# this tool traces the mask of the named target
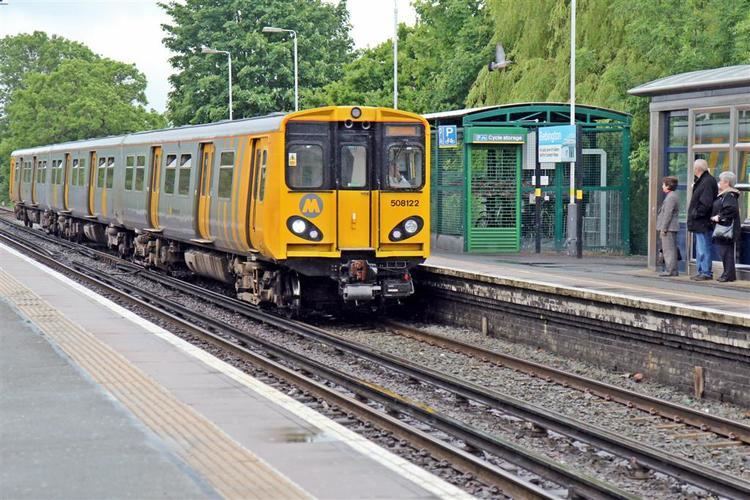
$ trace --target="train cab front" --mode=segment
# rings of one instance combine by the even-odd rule
[[[285,130],[286,148],[285,175],[289,192],[288,213],[283,214],[295,234],[295,220],[298,237],[289,239],[286,255],[325,259],[333,263],[327,270],[328,277],[336,282],[339,296],[345,303],[364,304],[375,301],[403,299],[415,293],[410,271],[429,255],[429,130],[427,122],[418,115],[385,108],[355,107],[332,107],[291,114]],[[313,227],[315,239],[304,231]]]

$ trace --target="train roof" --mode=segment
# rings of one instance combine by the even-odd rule
[[[139,132],[129,134],[82,140],[34,147],[17,150],[12,152],[12,156],[40,155],[82,149],[94,149],[108,147],[133,145],[148,143],[153,144],[182,141],[209,140],[222,137],[260,133],[278,130],[281,126],[283,120],[287,113],[275,113],[268,115],[245,119],[187,126]]]

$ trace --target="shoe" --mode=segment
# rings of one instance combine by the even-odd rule
[[[725,277],[721,277],[716,281],[724,283],[725,282],[732,282],[736,280],[734,279],[729,279]]]
[[[678,273],[673,273],[663,272],[658,274],[659,277],[671,277],[678,276]]]
[[[697,281],[703,275],[697,274],[696,275],[690,276],[690,280]]]
[[[695,281],[709,281],[713,278],[705,275],[700,275],[695,278]]]

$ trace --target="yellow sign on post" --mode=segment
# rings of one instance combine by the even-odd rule
[[[583,190],[577,190],[576,193],[576,199],[578,200],[582,200],[583,198]]]

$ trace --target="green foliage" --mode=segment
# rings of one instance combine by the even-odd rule
[[[414,4],[417,14],[417,24],[412,28],[401,25],[399,29],[399,108],[416,112],[429,112],[462,107],[467,93],[476,77],[478,69],[490,60],[493,49],[488,45],[493,30],[483,0],[416,0]],[[378,106],[393,106],[393,46],[390,40],[372,48],[361,51],[353,62],[345,66],[343,78],[333,82],[317,91],[308,93],[307,103],[315,105],[334,104],[356,104]]]
[[[16,147],[22,147],[117,134],[133,131],[157,128],[165,125],[164,119],[158,113],[145,111],[145,76],[134,66],[106,59],[100,59],[95,61],[76,60],[64,61],[50,74],[32,73],[25,78],[23,87],[15,91],[7,108],[9,123],[8,131]]]
[[[176,124],[212,122],[228,118],[227,56],[201,53],[201,45],[231,52],[233,59],[233,93],[235,117],[249,117],[276,111],[293,109],[294,96],[293,87],[294,82],[292,40],[289,34],[265,34],[261,32],[264,25],[297,30],[299,50],[299,85],[301,90],[316,89],[341,76],[343,65],[350,61],[352,43],[349,33],[349,19],[345,0],[334,5],[317,0],[193,0],[180,1],[172,0],[160,4],[172,18],[171,23],[163,26],[168,34],[164,42],[176,55],[169,60],[177,72],[169,78],[174,90],[170,94],[168,109],[170,119]]]
[[[3,38],[0,42],[0,99],[4,106],[0,111],[0,200],[7,200],[9,155],[14,149],[52,143],[117,134],[166,126],[164,118],[157,113],[145,109],[146,78],[134,66],[101,58],[82,45],[65,39],[37,32],[31,35],[25,34]]]
[[[648,158],[648,99],[627,96],[627,90],[640,84],[676,73],[750,62],[750,0],[584,0],[578,2],[576,57],[577,102],[625,111],[633,115],[633,152],[631,156],[631,245],[634,252],[644,252],[646,241]],[[482,69],[467,98],[467,106],[529,101],[569,101],[569,3],[556,0],[536,0],[532,2],[518,2],[514,0],[487,0],[495,26],[495,40],[503,43],[514,65],[508,71],[492,72]]]
[[[46,33],[37,31],[31,34],[21,34],[0,39],[0,115],[12,92],[21,86],[24,77],[31,73],[40,73],[47,74],[55,70],[62,61],[77,59],[91,61],[96,58],[92,51],[82,44],[59,37],[54,35],[50,37]]]

